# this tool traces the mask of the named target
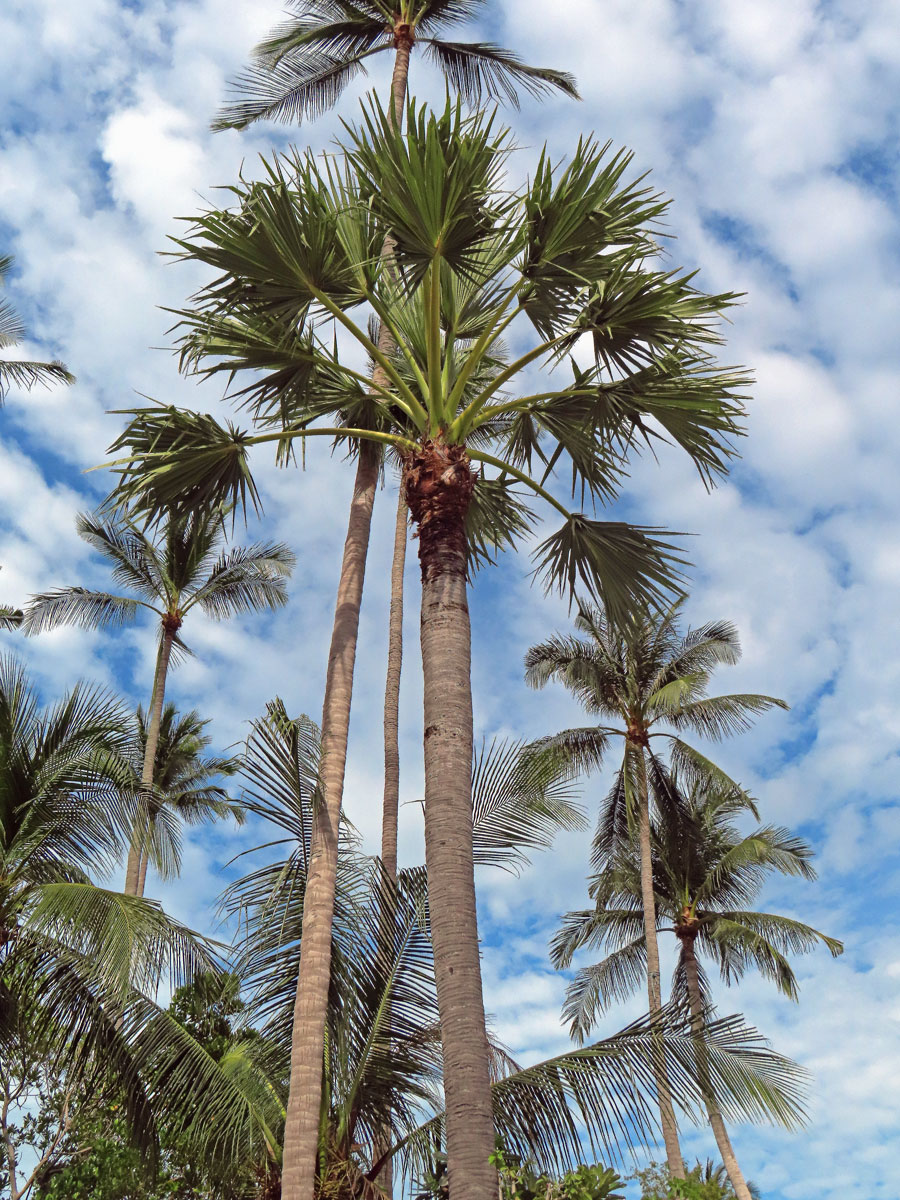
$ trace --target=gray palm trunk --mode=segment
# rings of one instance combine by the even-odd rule
[[[655,901],[653,881],[649,799],[644,748],[640,742],[631,742],[637,764],[638,786],[638,834],[639,840],[641,892],[647,955],[647,979],[649,1010],[651,1016],[659,1016],[662,1007],[660,964]],[[685,1173],[668,1076],[660,1047],[660,1053],[654,1057],[654,1072],[664,1144],[669,1172],[676,1178],[685,1178]]]
[[[401,484],[401,490],[398,499],[391,576],[391,588],[388,649],[384,711],[384,784],[381,858],[386,872],[391,878],[396,878],[397,860],[400,765],[399,742],[399,702],[403,647],[404,575],[406,556],[408,512]]]
[[[425,838],[429,904],[444,1067],[445,1124],[450,1190],[470,1200],[496,1200],[497,1173],[489,1161],[495,1147],[488,1045],[484,1015],[473,862],[471,644],[467,591],[467,545],[464,521],[475,480],[463,448],[435,446],[422,448],[407,479],[407,501],[418,528],[422,586],[421,631],[424,689]]]
[[[145,820],[149,820],[150,795],[154,781],[154,773],[169,664],[174,640],[181,621],[168,615],[163,618],[161,636],[151,698],[151,705],[141,777],[141,790],[143,803],[148,807]],[[148,852],[143,839],[136,829],[128,855],[124,891],[125,895],[144,896],[148,863]]]
[[[282,1200],[312,1200],[314,1196],[322,1094],[322,1062],[331,967],[331,945],[338,857],[338,835],[348,740],[353,680],[362,596],[373,509],[380,468],[377,452],[361,444],[340,574],[323,707],[321,746],[320,801],[316,808],[301,930],[301,954],[292,1031],[290,1085],[284,1130]],[[397,47],[391,89],[395,120],[402,121],[411,46],[405,43]],[[391,348],[389,332],[382,326],[377,344],[382,352]],[[389,382],[378,365],[373,372],[373,381],[381,387]]]
[[[702,1048],[698,1041],[698,1074],[710,1125],[716,1140],[717,1146],[737,1200],[753,1200],[752,1196],[733,1149],[728,1132],[710,1086]],[[704,1007],[699,978],[698,964],[694,948],[694,937],[679,935],[681,943],[694,1033],[702,1038],[704,1023]]]

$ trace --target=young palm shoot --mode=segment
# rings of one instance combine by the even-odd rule
[[[748,728],[754,716],[774,706],[785,708],[784,701],[756,694],[709,697],[708,686],[715,666],[735,663],[741,654],[737,632],[729,622],[714,622],[681,636],[677,627],[680,601],[661,614],[635,612],[623,623],[610,620],[606,614],[581,602],[575,628],[584,637],[556,636],[530,649],[526,656],[526,681],[538,688],[553,680],[563,683],[592,715],[615,723],[568,730],[546,740],[582,771],[600,767],[612,740],[622,738],[624,756],[599,824],[595,853],[601,856],[620,843],[629,843],[635,829],[639,845],[647,960],[647,984],[650,1013],[659,1012],[662,1002],[652,871],[650,808],[651,793],[666,804],[665,767],[652,748],[655,739],[663,738],[686,777],[714,777],[731,784],[722,771],[677,735],[686,728],[716,739]],[[674,1113],[663,1069],[657,1082],[669,1171],[676,1176],[683,1172]]]
[[[294,567],[295,556],[285,545],[270,542],[224,550],[223,509],[198,507],[166,515],[156,541],[126,520],[108,522],[83,514],[77,518],[78,533],[113,565],[114,582],[129,589],[130,595],[94,591],[80,587],[59,588],[34,596],[24,618],[25,633],[35,634],[67,623],[89,628],[129,623],[145,609],[159,617],[159,641],[140,779],[143,808],[130,849],[126,871],[125,893],[139,895],[151,813],[159,809],[154,797],[154,776],[168,672],[174,655],[190,653],[179,633],[188,613],[196,607],[215,620],[280,607],[287,601],[285,581]]]
[[[694,785],[689,795],[682,795],[676,778],[658,776],[657,814],[651,829],[656,927],[679,938],[680,952],[674,983],[675,998],[686,1003],[698,1041],[698,1075],[711,1128],[738,1200],[752,1200],[712,1088],[702,1050],[702,1036],[710,1009],[706,978],[697,957],[699,949],[716,964],[725,983],[732,984],[753,966],[791,999],[797,999],[797,982],[786,955],[809,952],[823,943],[835,957],[843,951],[842,943],[792,918],[746,910],[772,872],[814,880],[810,847],[783,827],[759,826],[744,837],[735,826],[734,817],[748,810],[759,819],[753,801],[743,792],[718,782]],[[575,1037],[582,1040],[611,1001],[625,999],[637,990],[647,970],[648,943],[643,924],[640,852],[632,841],[603,852],[590,882],[595,908],[568,914],[550,952],[557,968],[569,966],[577,949],[602,947],[611,952],[598,965],[579,970],[567,994],[565,1013]]]
[[[710,350],[720,343],[719,317],[735,297],[704,295],[684,273],[659,270],[652,231],[667,204],[641,182],[625,182],[630,157],[582,140],[567,166],[556,167],[542,154],[532,182],[517,193],[504,189],[510,135],[484,113],[465,118],[458,103],[433,116],[411,102],[403,135],[390,114],[373,100],[359,128],[350,129],[344,163],[295,155],[269,165],[267,180],[235,188],[235,209],[205,213],[181,244],[185,254],[219,271],[184,315],[186,356],[218,356],[227,372],[253,365],[260,374],[244,390],[260,431],[251,434],[204,416],[160,406],[136,410],[118,442],[121,498],[152,516],[206,502],[259,502],[247,457],[251,445],[273,443],[284,463],[296,443],[316,436],[395,447],[404,461],[406,499],[418,534],[423,586],[421,628],[425,696],[426,852],[444,1056],[450,1184],[474,1200],[495,1194],[488,1046],[484,1026],[472,859],[470,634],[467,601],[467,518],[476,503],[496,545],[518,541],[536,520],[535,501],[564,520],[536,549],[537,569],[548,587],[586,587],[620,617],[633,605],[656,602],[674,582],[681,559],[647,530],[573,511],[559,498],[559,474],[571,480],[573,492],[602,505],[619,495],[627,452],[648,438],[667,435],[687,452],[707,481],[726,469],[742,412],[743,371],[718,367]],[[512,325],[532,331],[528,347],[462,405],[470,383]],[[348,362],[333,331],[338,327],[382,368],[388,383],[371,382]],[[571,383],[549,378],[538,393],[514,393],[530,367],[562,368],[571,362]],[[396,355],[384,356],[369,334],[366,312],[373,312],[395,338]],[[302,960],[296,1016],[306,1011]],[[395,247],[389,267],[379,252],[387,236]],[[293,1137],[290,1105],[285,1142]],[[489,484],[476,494],[479,471]],[[396,366],[402,357],[413,382]]]

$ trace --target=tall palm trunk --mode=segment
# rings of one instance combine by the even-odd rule
[[[752,1196],[735,1155],[726,1126],[714,1098],[708,1075],[705,1057],[702,1046],[698,1045],[698,1075],[710,1124],[724,1165],[738,1200],[752,1200]],[[704,1025],[704,1007],[699,979],[698,965],[694,949],[694,935],[679,935],[682,947],[682,957],[685,969],[692,1020],[692,1027],[695,1035],[702,1036]]]
[[[155,761],[158,746],[168,670],[174,639],[181,625],[180,618],[167,613],[162,620],[162,630],[152,690],[141,779],[142,800],[147,806],[146,821],[150,820],[150,793],[154,780]],[[144,892],[148,860],[148,852],[143,839],[138,837],[136,830],[128,854],[124,894],[142,896]]]
[[[391,589],[388,651],[384,711],[384,783],[381,857],[386,874],[395,879],[397,872],[397,854],[400,766],[399,743],[399,702],[403,647],[404,575],[407,539],[407,509],[401,480],[401,490],[398,499],[391,577]]]
[[[339,582],[323,706],[321,746],[321,798],[316,806],[301,932],[301,953],[292,1029],[290,1081],[283,1145],[282,1200],[314,1200],[322,1092],[323,1054],[331,962],[331,943],[336,883],[339,826],[349,730],[351,698],[360,613],[373,506],[380,466],[377,454],[366,443],[361,444]],[[402,119],[411,44],[408,38],[398,45],[392,82],[392,98],[396,120]],[[380,328],[378,348],[388,354],[392,347],[388,329]],[[382,387],[389,382],[376,364],[372,379]]]
[[[425,822],[426,861],[437,992],[443,1052],[447,1150],[450,1193],[468,1200],[496,1200],[497,1177],[489,1161],[495,1144],[479,953],[473,859],[471,778],[473,736],[470,628],[467,602],[465,517],[475,482],[464,448],[428,443],[407,463],[406,498],[419,532],[419,553],[422,575],[421,640],[424,682]]]
[[[639,804],[638,823],[642,904],[647,953],[649,1013],[656,1018],[662,1009],[660,967],[652,868],[651,838],[649,812],[649,798],[643,742],[629,739],[636,760]],[[676,1178],[684,1178],[685,1174],[668,1076],[660,1046],[658,1054],[654,1055],[654,1071],[662,1130],[669,1173]]]

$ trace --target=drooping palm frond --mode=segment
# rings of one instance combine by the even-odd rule
[[[492,43],[480,42],[450,42],[429,38],[425,43],[427,56],[439,66],[450,88],[466,98],[470,104],[477,106],[486,101],[505,102],[518,109],[520,91],[537,98],[554,90],[560,91],[574,99],[580,99],[574,77],[567,72],[529,66],[516,54]]]
[[[131,622],[136,616],[140,607],[153,607],[138,599],[77,587],[54,589],[34,595],[25,613],[23,625],[27,634],[37,634],[64,625],[75,625],[84,629],[95,629],[107,626],[120,626]]]
[[[665,1011],[657,1021],[642,1018],[611,1038],[524,1069],[492,1086],[497,1134],[509,1151],[549,1172],[561,1173],[583,1159],[586,1145],[592,1156],[619,1164],[628,1148],[645,1145],[654,1139],[655,1124],[650,1099],[654,1091],[654,1058],[661,1043],[674,1096],[685,1114],[696,1120],[702,1110],[702,1095],[696,1078],[696,1053],[701,1044],[709,1064],[710,1080],[724,1115],[796,1128],[803,1122],[807,1075],[798,1065],[770,1050],[758,1033],[736,1016],[708,1022],[702,1040],[692,1033],[684,1010],[676,1008]],[[434,1147],[441,1144],[440,1116],[414,1132],[396,1156],[411,1177],[422,1176],[433,1161]]]
[[[552,749],[521,742],[495,740],[475,752],[472,781],[473,813],[473,847],[476,864],[500,866],[513,871],[526,864],[528,849],[547,849],[559,830],[585,829],[586,823],[582,807],[573,802],[574,788],[568,762]]]
[[[286,580],[296,564],[296,556],[283,544],[268,543],[247,547],[235,547],[221,554],[205,580],[192,595],[190,603],[198,603],[207,614],[217,619],[223,619],[235,614],[259,611],[283,606],[287,601]]]

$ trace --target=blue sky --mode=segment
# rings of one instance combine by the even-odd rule
[[[672,264],[700,268],[704,288],[747,292],[729,333],[728,361],[748,363],[757,375],[741,463],[712,496],[674,453],[637,464],[627,491],[628,508],[642,521],[692,533],[693,584],[688,619],[732,618],[741,630],[745,657],[718,680],[723,690],[758,690],[785,697],[793,706],[721,750],[721,760],[758,793],[766,819],[797,828],[817,846],[820,883],[773,886],[763,901],[846,940],[847,954],[835,963],[823,952],[798,963],[802,1001],[794,1007],[754,978],[719,1002],[723,1011],[739,1010],[816,1076],[810,1127],[798,1136],[739,1127],[733,1138],[745,1168],[769,1200],[894,1200],[898,1192],[900,1011],[897,885],[900,656],[897,651],[897,592],[900,585],[898,367],[898,108],[900,13],[892,0],[557,0],[497,0],[489,32],[531,60],[575,71],[585,100],[527,106],[512,116],[524,168],[545,139],[559,157],[586,131],[635,151],[635,165],[671,196]],[[1,247],[17,256],[13,295],[32,332],[30,354],[63,357],[80,380],[72,389],[10,397],[0,419],[0,585],[8,602],[61,583],[103,584],[106,576],[74,534],[73,516],[104,493],[104,480],[81,472],[102,460],[120,420],[105,411],[134,403],[135,392],[218,410],[216,389],[180,379],[167,346],[165,305],[180,305],[196,282],[191,270],[158,257],[177,224],[287,134],[280,129],[210,135],[206,126],[252,43],[280,17],[280,0],[7,0],[0,13]],[[220,626],[198,620],[185,634],[198,655],[173,676],[172,696],[212,717],[218,743],[233,743],[276,690],[293,710],[318,714],[350,477],[347,467],[317,449],[303,474],[259,463],[266,505],[265,531],[290,542],[300,557],[290,606],[276,617]],[[585,845],[571,836],[520,879],[485,875],[481,891],[487,1000],[504,1041],[527,1062],[565,1045],[558,1015],[565,981],[547,965],[546,944],[559,913],[584,904]],[[531,587],[524,556],[479,577],[472,600],[478,734],[538,735],[579,721],[578,711],[559,691],[529,692],[521,679],[527,646],[567,622],[566,606]],[[394,494],[389,486],[378,500],[362,627],[347,787],[347,810],[373,846],[380,819],[380,727]],[[152,671],[153,633],[139,627],[112,638],[65,630],[16,646],[50,697],[82,674],[146,700]],[[182,880],[150,891],[187,920],[207,924],[224,862],[246,839],[225,829],[190,837]],[[415,603],[409,604],[403,693],[404,799],[421,795],[421,727]],[[419,807],[404,808],[400,855],[410,864],[422,858]],[[299,143],[325,147],[337,128],[331,119],[297,133]],[[416,63],[411,84],[421,97],[442,94],[430,69]],[[639,1009],[612,1012],[600,1032],[613,1032]],[[699,1132],[686,1138],[690,1154],[713,1152]],[[345,100],[345,113],[368,85],[386,82],[376,73]],[[584,791],[589,807],[605,788],[592,780]],[[417,571],[410,561],[407,591],[417,596]]]

